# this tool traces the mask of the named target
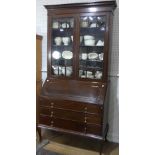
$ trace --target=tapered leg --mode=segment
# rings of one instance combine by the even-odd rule
[[[41,143],[42,139],[41,132],[41,128],[37,128],[37,129],[39,136],[39,140]]]
[[[100,144],[100,150],[99,155],[102,155],[103,149],[103,141],[101,141]]]

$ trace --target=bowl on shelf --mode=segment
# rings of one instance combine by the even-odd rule
[[[57,22],[53,22],[53,27],[54,29],[58,29],[59,27],[59,23]]]
[[[94,79],[94,75],[87,75],[87,78]]]
[[[88,21],[82,21],[81,23],[81,27],[86,28],[88,27]]]
[[[86,39],[88,40],[84,40],[84,45],[87,46],[94,46],[95,44],[95,39]]]
[[[66,75],[65,72],[65,67],[62,67],[62,74],[67,76],[71,76],[72,72],[72,67],[66,67]]]
[[[102,77],[102,72],[100,71],[96,71],[95,76],[96,79],[101,79]]]
[[[56,45],[61,45],[62,39],[61,37],[55,37],[55,39],[54,40]]]
[[[62,23],[61,27],[64,28],[69,28],[69,24],[67,23]]]
[[[90,28],[95,28],[100,26],[96,23],[92,23],[90,26]]]
[[[62,37],[62,42],[63,40],[64,45],[68,45],[69,44],[71,39],[69,38],[71,37]]]
[[[62,68],[58,66],[52,66],[54,73],[54,75],[61,75],[62,73]]]
[[[84,40],[91,40],[95,39],[95,37],[91,35],[84,35]]]

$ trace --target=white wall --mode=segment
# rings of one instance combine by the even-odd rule
[[[118,31],[119,26],[118,15],[119,14],[118,7],[115,11],[114,16],[113,30],[112,49],[111,56],[110,58],[112,63],[110,64],[109,73],[109,78],[111,82],[110,85],[109,104],[109,125],[108,140],[115,142],[118,142],[119,140],[119,110],[118,91],[118,80],[119,82],[118,76],[119,52],[118,39],[119,35]],[[44,81],[46,77],[47,65],[47,59],[46,55],[47,51],[47,12],[45,8],[44,9],[44,5],[60,4],[71,3],[90,2],[100,1],[98,0],[54,0],[56,1],[50,0],[36,0],[36,33],[43,36],[42,53],[43,51],[42,60],[42,76]],[[99,0],[102,1],[104,0]]]

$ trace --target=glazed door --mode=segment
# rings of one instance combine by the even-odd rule
[[[80,41],[79,48],[78,67],[79,74],[78,75],[79,79],[84,80],[103,80],[104,68],[104,64],[105,42],[106,22],[106,15],[96,15],[88,14],[84,15],[84,14],[80,16],[80,33],[79,37]]]
[[[74,78],[75,69],[74,68],[75,64],[74,63],[75,56],[74,47],[75,27],[75,18],[73,17],[67,16],[61,17],[63,16],[60,16],[52,18],[51,23],[51,43],[50,41],[51,47],[51,62],[49,62],[50,66],[50,72],[52,77],[61,78]]]

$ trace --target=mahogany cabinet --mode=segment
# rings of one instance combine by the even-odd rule
[[[100,140],[104,140],[107,132],[107,106],[108,102],[105,102],[106,95],[108,84],[108,63],[110,46],[113,12],[116,6],[116,1],[104,1],[102,2],[69,4],[59,5],[46,5],[45,7],[48,13],[48,31],[47,54],[47,78],[44,83],[39,100],[39,127],[50,129],[54,131],[98,139]]]

